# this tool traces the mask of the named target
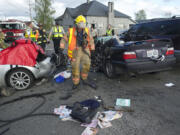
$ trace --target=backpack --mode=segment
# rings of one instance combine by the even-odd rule
[[[83,123],[91,123],[92,120],[94,116],[95,116],[100,105],[98,101],[94,100],[90,100],[92,99],[81,102],[75,102],[72,108],[72,111],[70,115],[71,117]]]

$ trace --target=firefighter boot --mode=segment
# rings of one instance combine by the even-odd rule
[[[86,79],[87,80],[82,80],[84,86],[85,85],[86,85],[96,90],[97,89],[97,85],[91,81],[90,81]]]
[[[73,84],[72,89],[73,90],[77,90],[79,88],[79,84]]]

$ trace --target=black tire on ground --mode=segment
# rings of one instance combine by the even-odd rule
[[[108,78],[114,78],[115,76],[115,72],[114,67],[110,60],[109,60],[105,62],[104,71],[104,72]]]
[[[9,72],[6,79],[9,86],[15,88],[17,90],[24,90],[29,88],[33,85],[34,81],[34,77],[32,73],[29,71],[25,69],[21,68],[16,68],[18,69],[15,69]]]

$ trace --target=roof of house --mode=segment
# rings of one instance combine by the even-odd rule
[[[66,8],[67,12],[69,12],[69,13],[72,17],[73,18],[78,17],[76,16],[83,14],[81,15],[88,16],[94,16],[107,17],[108,15],[109,8],[103,4],[95,0],[92,0],[94,1],[90,1],[88,4],[87,2],[83,4],[78,6],[79,7],[73,8]],[[129,18],[131,17],[127,15],[120,12],[116,10],[114,10],[115,17],[128,18]],[[59,16],[61,17],[56,18],[56,21],[58,18],[58,20],[62,18],[64,16]]]

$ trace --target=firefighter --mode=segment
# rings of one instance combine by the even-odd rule
[[[61,39],[64,35],[65,32],[64,31],[63,27],[58,24],[60,23],[56,22],[56,25],[53,27],[52,28],[49,34],[48,39],[48,43],[50,41],[51,35],[52,37],[52,38],[54,46],[55,53],[58,54],[59,52],[59,46]]]
[[[72,67],[72,77],[73,85],[72,90],[73,90],[77,89],[80,83],[80,66],[82,63],[81,77],[83,84],[88,85],[93,88],[96,88],[96,85],[92,83],[91,83],[87,80],[89,69],[90,71],[90,66],[91,62],[90,57],[94,54],[95,48],[94,41],[91,35],[89,30],[86,26],[86,20],[84,16],[80,15],[75,20],[76,26],[72,28],[69,28],[68,32],[65,34],[60,43],[60,51],[62,52],[65,47],[65,46],[68,42],[68,57],[70,58]]]
[[[5,37],[4,32],[3,34],[1,27],[0,30],[0,48],[5,49],[6,47],[4,41]]]
[[[41,46],[45,52],[45,50],[47,41],[47,36],[46,31],[47,30],[43,29],[43,25],[41,23],[37,26],[39,26],[38,33],[37,44]]]

